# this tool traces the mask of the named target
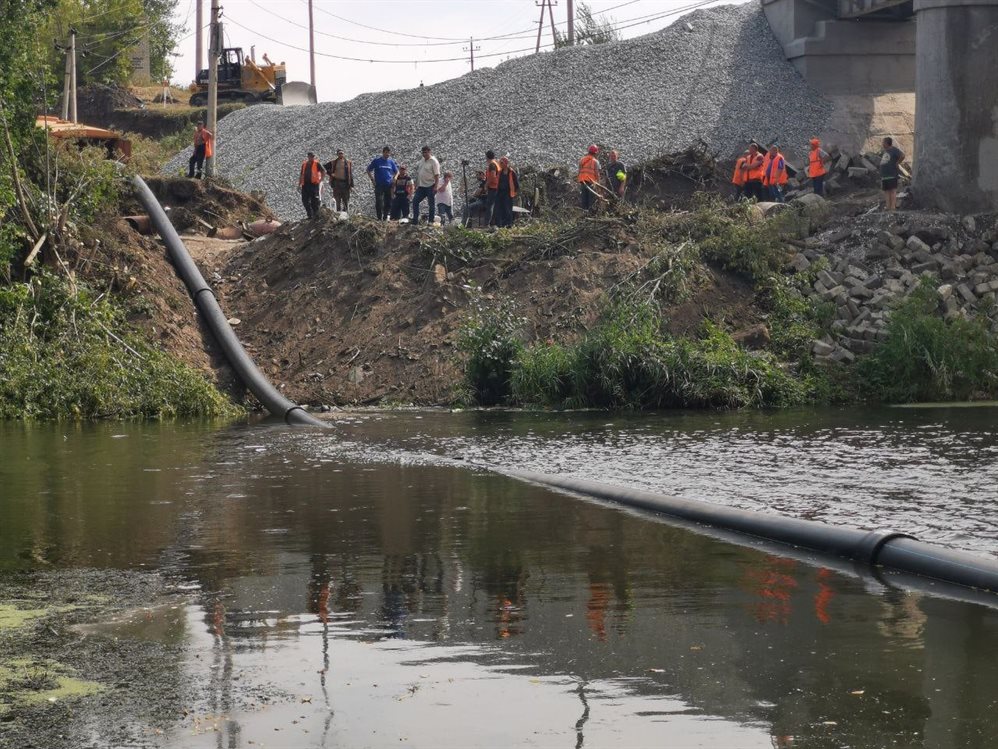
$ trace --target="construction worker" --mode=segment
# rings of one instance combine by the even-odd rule
[[[390,217],[393,220],[408,219],[410,210],[410,200],[414,190],[414,186],[412,178],[408,174],[406,165],[400,165],[399,170],[393,181],[393,199]]]
[[[352,166],[352,161],[345,157],[343,149],[338,149],[336,159],[326,164],[325,169],[328,174],[337,212],[347,211],[351,191],[354,186]]]
[[[609,154],[610,162],[606,170],[608,187],[613,194],[622,199],[625,191],[627,178],[626,167],[620,160],[618,151],[612,149]]]
[[[375,191],[375,201],[376,215],[378,219],[388,220],[391,211],[393,183],[399,169],[398,165],[391,157],[391,149],[386,144],[382,151],[382,156],[373,159],[366,171]]]
[[[485,155],[486,159],[485,182],[486,191],[485,198],[484,221],[486,226],[494,225],[494,212],[497,195],[500,166],[496,158],[494,151],[488,150]]]
[[[299,181],[299,188],[307,218],[313,218],[318,212],[320,205],[319,189],[324,177],[324,170],[315,157],[314,152],[308,152],[306,160],[302,162]]]
[[[189,161],[188,174],[188,178],[202,178],[203,166],[206,158],[211,158],[213,155],[213,134],[204,127],[203,123],[199,123],[195,126],[193,141],[194,151]]]
[[[759,145],[753,142],[749,145],[748,154],[742,166],[745,176],[744,194],[747,198],[754,198],[758,201],[764,200],[762,180],[764,171],[764,157],[760,152]]]
[[[810,142],[808,176],[812,181],[813,191],[815,195],[824,196],[824,178],[827,173],[826,165],[831,162],[831,156],[821,148],[821,141],[817,138],[812,138]]]
[[[587,154],[579,161],[578,181],[580,186],[580,205],[585,210],[590,210],[595,202],[596,194],[593,188],[600,182],[600,168],[597,156],[600,150],[595,144],[589,146]]]
[[[519,186],[517,173],[510,165],[508,158],[504,156],[498,161],[500,168],[494,214],[495,218],[495,225],[499,228],[513,226],[513,203],[518,193]]]
[[[734,198],[735,202],[744,196],[744,187],[747,179],[744,165],[749,154],[748,149],[736,160],[731,182],[736,188]]]
[[[787,164],[784,157],[779,151],[778,146],[774,144],[770,146],[764,161],[763,174],[763,186],[767,192],[767,198],[773,202],[784,203],[783,191],[788,180]]]

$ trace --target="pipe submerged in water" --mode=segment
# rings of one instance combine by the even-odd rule
[[[828,525],[821,522],[776,516],[754,511],[726,507],[698,501],[684,500],[641,490],[609,485],[592,481],[514,469],[497,469],[502,474],[544,486],[554,488],[677,519],[688,523],[735,532],[744,536],[849,560],[871,572],[879,568],[990,593],[998,593],[998,561],[920,541],[907,534],[889,531],[869,531]]]
[[[212,290],[203,277],[159,202],[141,176],[133,176],[132,182],[138,198],[146,210],[153,225],[162,238],[175,269],[187,288],[195,306],[221,348],[229,364],[243,383],[272,415],[281,418],[289,425],[317,426],[329,429],[329,424],[315,417],[281,394],[257,367],[240,342],[228,322]]]

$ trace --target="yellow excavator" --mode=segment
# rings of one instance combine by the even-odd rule
[[[287,82],[285,63],[275,64],[264,55],[262,65],[258,65],[252,58],[244,56],[242,48],[223,48],[218,67],[218,101],[243,102],[249,104],[268,102],[289,105],[315,104],[317,99],[314,87],[304,82]],[[191,106],[203,106],[207,104],[209,71],[204,69],[199,71],[196,79],[191,85],[192,94],[189,101]]]

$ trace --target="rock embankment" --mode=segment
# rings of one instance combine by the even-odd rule
[[[847,219],[808,239],[805,248],[790,262],[794,270],[814,277],[813,283],[804,286],[802,293],[813,301],[835,305],[832,333],[814,343],[813,352],[818,359],[850,363],[860,354],[868,353],[887,336],[886,326],[894,306],[927,279],[936,289],[940,314],[946,317],[984,318],[992,331],[998,333],[998,233],[995,215],[958,217],[954,215],[913,212],[890,214],[872,213]]]

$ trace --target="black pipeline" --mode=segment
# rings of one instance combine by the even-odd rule
[[[204,279],[162,207],[142,178],[136,175],[132,181],[139,199],[165,244],[172,263],[186,286],[196,307],[221,348],[228,362],[239,378],[271,414],[283,418],[288,425],[329,426],[280,394],[260,371],[249,356],[234,333],[221,309],[213,292]]]
[[[499,469],[505,475],[634,508],[650,511],[693,523],[732,531],[766,541],[787,545],[850,560],[870,568],[882,568],[994,593],[998,592],[998,562],[919,541],[907,534],[885,531],[867,531],[827,525],[820,522],[788,518],[664,496],[640,490],[608,485],[591,481],[518,470]]]

